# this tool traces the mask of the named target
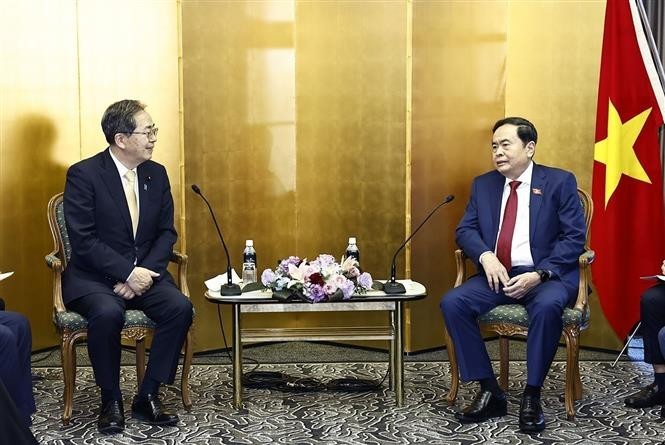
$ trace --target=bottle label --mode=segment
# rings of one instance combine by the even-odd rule
[[[248,262],[244,262],[242,272],[242,280],[244,284],[252,283],[257,281],[257,273],[256,264],[252,261]]]

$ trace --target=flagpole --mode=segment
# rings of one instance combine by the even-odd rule
[[[639,12],[641,23],[646,36],[656,71],[658,75],[662,89],[665,90],[665,76],[663,72],[663,67],[662,62],[646,13],[642,0],[635,0],[637,4],[637,8]],[[661,126],[658,133],[659,138],[661,166],[665,165],[665,134],[663,131],[663,127]],[[665,181],[663,181],[664,195],[665,198]],[[665,169],[663,169],[661,174],[665,176]]]
[[[643,29],[645,33],[654,62],[659,78],[662,90],[665,90],[665,76],[661,59],[649,22],[643,4],[641,0],[635,0],[637,4],[638,9]]]

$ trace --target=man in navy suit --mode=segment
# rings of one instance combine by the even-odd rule
[[[541,387],[554,357],[562,330],[562,314],[564,309],[573,302],[578,290],[578,258],[583,251],[586,227],[575,178],[571,172],[538,165],[532,161],[537,143],[537,131],[531,122],[518,116],[498,120],[494,126],[491,152],[496,169],[474,179],[470,198],[464,215],[456,230],[456,241],[468,257],[476,263],[479,273],[444,295],[441,306],[446,326],[453,341],[460,367],[461,378],[466,381],[479,381],[480,389],[473,401],[455,416],[463,423],[482,421],[507,414],[506,396],[499,387],[476,319],[496,306],[515,303],[524,305],[529,315],[530,324],[527,342],[527,384],[523,394],[519,415],[519,428],[525,432],[540,431],[546,427],[540,400]]]
[[[81,314],[88,320],[88,350],[96,381],[101,390],[101,407],[97,428],[103,433],[114,433],[124,430],[124,411],[119,384],[119,373],[121,350],[121,335],[126,309],[140,309],[157,324],[144,380],[132,404],[132,417],[151,424],[172,425],[177,424],[178,416],[164,408],[158,394],[160,383],[173,383],[182,345],[192,321],[192,304],[176,287],[167,269],[173,246],[178,236],[174,228],[173,202],[167,173],[163,166],[151,160],[158,130],[142,103],[135,100],[123,100],[109,106],[102,117],[101,125],[109,147],[91,158],[76,163],[68,169],[64,197],[64,213],[72,249],[71,257],[63,277],[63,296],[66,307]]]

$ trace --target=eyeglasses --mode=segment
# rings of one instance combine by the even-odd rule
[[[130,134],[140,134],[145,135],[148,139],[153,138],[157,136],[159,129],[156,127],[155,127],[143,132],[123,132],[121,133]]]

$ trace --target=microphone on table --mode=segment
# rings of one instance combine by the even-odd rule
[[[241,295],[241,290],[239,285],[232,282],[232,270],[230,256],[219,225],[217,221],[213,210],[210,204],[196,184],[192,184],[191,189],[202,198],[207,205],[218,234],[226,255],[227,263],[227,283],[221,286],[220,293],[223,296],[232,296]]]
[[[396,251],[393,257],[391,265],[390,278],[384,285],[383,288],[384,293],[389,294],[402,294],[407,292],[403,284],[396,281],[396,259],[398,254],[419,230],[440,207],[454,200],[454,195],[448,195],[441,203],[434,208],[420,224],[402,244]]]

